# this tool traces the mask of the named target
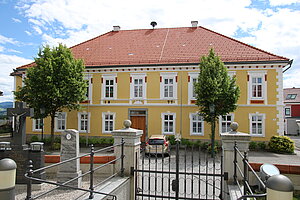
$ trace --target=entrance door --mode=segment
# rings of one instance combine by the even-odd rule
[[[136,129],[143,130],[143,134],[141,138],[141,142],[145,142],[146,136],[146,116],[130,116],[130,119],[132,123],[131,127]]]

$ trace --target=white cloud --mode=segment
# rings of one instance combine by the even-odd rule
[[[9,55],[3,54],[0,53],[0,70],[1,68],[0,79],[1,86],[0,90],[4,92],[4,96],[2,96],[0,100],[3,101],[7,101],[7,100],[11,101],[13,99],[12,92],[14,89],[14,78],[9,74],[14,71],[13,70],[13,69],[22,65],[32,62],[32,60],[27,59],[17,56],[13,55]]]
[[[9,38],[2,35],[0,35],[0,44],[4,44],[8,43],[13,44],[18,44],[19,42],[12,38]]]
[[[290,5],[294,3],[300,3],[300,0],[269,0],[271,6],[281,6]]]
[[[22,21],[21,20],[16,18],[12,18],[12,20],[16,23],[21,23]]]
[[[32,33],[28,31],[25,31],[26,34],[30,36],[32,35]]]
[[[286,88],[290,88],[295,87],[300,88],[300,77],[299,79],[300,71],[300,67],[296,68],[293,68],[296,66],[292,66],[292,68],[285,72],[284,75],[283,87]]]
[[[5,49],[5,47],[1,46],[0,47],[0,52],[3,52]]]

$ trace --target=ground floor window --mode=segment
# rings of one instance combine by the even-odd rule
[[[67,116],[65,112],[58,112],[56,115],[55,126],[56,124],[56,131],[64,131],[66,128],[66,116]]]
[[[220,127],[221,133],[223,133],[231,131],[230,125],[233,121],[233,114],[227,114],[229,115],[224,115],[220,117]]]
[[[79,132],[89,132],[89,124],[90,118],[89,120],[90,116],[89,118],[90,114],[88,113],[78,113],[78,128]]]
[[[162,133],[165,134],[175,134],[175,124],[176,114],[174,113],[162,113],[162,117],[161,115],[162,121]]]
[[[43,127],[43,119],[34,119],[33,122],[33,131],[42,131]]]
[[[193,135],[204,135],[204,124],[203,117],[201,116],[197,113],[190,113],[190,134]]]
[[[250,114],[250,134],[253,135],[260,136],[264,136],[264,127],[265,115],[263,114]]]
[[[103,133],[111,133],[112,130],[113,132],[115,125],[115,113],[111,113],[110,112],[106,113],[102,113],[102,129]]]

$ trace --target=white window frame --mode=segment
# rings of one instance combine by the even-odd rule
[[[142,100],[146,99],[146,92],[147,84],[145,78],[146,80],[146,74],[144,73],[132,73],[134,74],[130,74],[131,81],[130,86],[130,98],[134,100]],[[137,79],[142,79],[142,85],[141,83],[142,89],[142,97],[135,97],[135,86],[136,86],[134,82]]]
[[[162,126],[162,134],[165,135],[175,135],[176,129],[176,113],[171,113],[167,112],[169,113],[163,113],[161,114]],[[171,114],[173,117],[173,121],[172,119],[173,125],[173,132],[166,132],[164,131],[165,127],[165,116],[168,115],[170,116]],[[170,121],[171,123],[171,120],[167,120]]]
[[[177,82],[176,80],[177,72],[161,72],[160,74],[161,78],[160,87],[160,97],[161,99],[172,100],[177,99]],[[165,90],[164,92],[165,86],[165,79],[173,79],[173,97],[165,97]]]
[[[92,86],[93,82],[92,84],[92,78],[93,78],[91,74],[86,74],[84,78],[84,80],[86,80],[88,84],[88,95],[87,99],[91,104],[92,102],[92,92],[93,84]]]
[[[57,132],[61,132],[67,129],[67,113],[65,112],[58,112],[56,113],[55,122],[55,131]],[[65,129],[59,129],[58,125],[58,121],[61,120],[63,120],[64,121]],[[60,116],[63,115],[65,116],[64,119],[59,119],[58,117]]]
[[[265,79],[266,74],[267,76],[267,72],[265,71],[248,71],[249,80],[248,83],[248,105],[250,102],[250,100],[264,100],[264,103],[267,104],[267,81]],[[262,84],[261,82],[262,88],[262,96],[260,97],[255,97],[253,96],[252,87],[255,83],[254,84],[252,78],[261,78],[262,80]]]
[[[189,105],[191,100],[196,100],[196,97],[194,96],[195,92],[194,90],[195,90],[193,79],[194,80],[196,79],[197,82],[199,76],[199,72],[189,72],[188,74],[189,78],[188,89],[188,95]]]
[[[199,113],[191,113],[189,114],[190,122],[190,135],[195,136],[204,136],[204,121],[202,116],[199,116]],[[200,134],[199,132],[194,132],[193,129],[193,124],[194,122],[198,123],[200,122],[201,126],[201,130]],[[200,117],[200,120],[195,121],[193,120],[193,116],[195,116],[196,115]]]
[[[105,121],[106,123],[105,116],[108,115],[112,115],[113,117],[112,121],[113,125],[113,130],[115,130],[115,125],[116,113],[112,112],[103,112],[102,115],[102,133],[107,134],[111,134],[112,131],[109,131],[105,130]]]
[[[284,109],[284,116],[287,117],[291,117],[291,111],[292,113],[291,106],[285,106]],[[290,110],[290,114],[288,115],[286,115],[286,109],[289,109]]]
[[[116,78],[117,80],[117,75],[115,74],[103,74],[102,77],[103,80],[102,85],[102,99],[107,100],[112,100],[117,99],[117,83]],[[106,92],[106,81],[109,80],[113,80],[113,97],[107,97],[105,96]]]
[[[78,131],[81,133],[90,133],[90,114],[91,116],[90,112],[78,112]],[[81,116],[83,115],[87,115],[87,119],[83,121],[87,121],[87,130],[82,130],[81,127],[81,120],[82,122]]]
[[[32,128],[32,130],[37,132],[41,132],[43,128],[43,125],[41,125],[41,120],[45,120],[41,118],[39,119],[33,119]],[[38,122],[39,126],[38,124],[38,128],[36,128],[37,123]]]
[[[224,122],[222,117],[224,116],[219,116],[219,133],[224,133],[226,132],[222,132],[222,126],[223,122],[226,123],[230,122],[228,121],[226,121]],[[230,115],[231,117],[231,123],[234,122],[234,114],[232,113],[230,113],[226,115],[226,117]],[[225,131],[227,132],[231,131],[230,127],[229,130]]]
[[[250,132],[249,130],[251,136],[258,137],[265,137],[265,124],[266,114],[262,113],[250,113],[249,116],[249,128]],[[252,122],[253,124],[252,118],[253,116],[257,116],[262,117],[262,134],[257,134],[252,132]]]

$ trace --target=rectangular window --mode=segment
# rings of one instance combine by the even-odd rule
[[[33,130],[36,131],[42,131],[43,127],[43,119],[34,119],[33,124]]]
[[[257,98],[262,98],[262,86],[263,88],[262,81],[262,77],[252,77],[252,97]]]
[[[223,133],[231,131],[230,125],[233,121],[233,116],[234,115],[231,114],[227,115],[221,116],[221,123],[220,121],[221,129],[221,133]]]
[[[189,72],[188,75],[188,104],[194,104],[196,99],[196,96],[195,85],[198,81],[199,72],[198,74],[198,72]]]
[[[265,115],[263,114],[250,114],[250,131],[251,135],[262,136],[264,136],[264,125]]]
[[[89,125],[90,117],[90,113],[78,113],[78,128],[79,132],[89,132]]]
[[[110,132],[114,130],[115,122],[115,113],[103,113],[102,116],[102,129],[104,133],[112,133]]]
[[[162,130],[163,134],[175,134],[175,120],[176,116],[175,113],[166,113],[162,114]]]
[[[286,98],[286,100],[292,100],[296,99],[297,94],[288,94]]]
[[[204,135],[204,130],[203,132],[204,127],[204,123],[202,115],[201,117],[198,113],[190,113],[190,134],[193,135]]]
[[[169,72],[167,73],[161,73],[160,82],[160,95],[161,99],[176,99],[177,97],[177,73]]]
[[[108,98],[113,98],[114,96],[114,81],[113,79],[111,80],[106,80],[105,83],[105,97]]]
[[[134,98],[142,98],[143,96],[143,79],[141,78],[137,78],[135,79],[134,80]]]
[[[66,113],[62,112],[58,112],[60,113],[57,113],[56,120],[56,131],[64,131],[66,128]]]
[[[195,100],[196,96],[195,85],[197,82],[197,78],[192,78],[193,88],[193,94],[192,96]]]
[[[291,109],[289,108],[285,108],[285,114],[286,116],[290,116],[291,114]]]
[[[172,78],[165,78],[164,81],[164,97],[166,98],[170,98],[175,96],[173,96],[174,90],[173,92],[174,86],[174,79]]]

